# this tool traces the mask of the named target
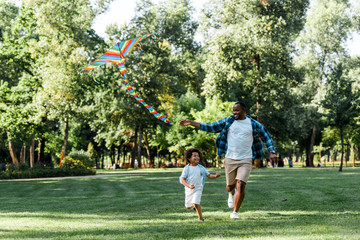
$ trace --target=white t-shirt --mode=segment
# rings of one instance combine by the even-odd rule
[[[228,130],[227,139],[228,146],[226,155],[224,157],[229,158],[236,160],[248,159],[252,159],[253,132],[250,118],[247,118],[243,120],[235,120],[232,124]]]
[[[194,185],[195,186],[195,190],[200,189],[203,187],[202,182],[201,170],[200,169],[198,166],[189,166],[189,170],[187,180],[186,178],[186,182],[190,185]]]

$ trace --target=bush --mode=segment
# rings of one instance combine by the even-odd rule
[[[0,163],[0,172],[7,170],[6,169],[6,164],[4,163]]]
[[[19,170],[24,171],[29,169],[30,168],[28,164],[24,163],[23,163],[19,166]]]
[[[85,150],[73,150],[65,159],[65,161],[68,157],[73,159],[75,160],[79,160],[86,168],[90,168],[94,167],[95,163],[94,162],[91,158],[89,153],[84,151]]]
[[[32,169],[28,169],[23,171],[19,170],[16,170],[8,169],[5,171],[0,172],[0,179],[16,179],[33,178],[54,177],[76,176],[95,175],[96,171],[92,169],[80,168],[52,168],[54,169],[48,168],[36,168]]]
[[[87,168],[83,163],[81,160],[74,159],[71,157],[66,157],[64,160],[64,161],[61,167],[64,168],[74,168],[87,169]]]

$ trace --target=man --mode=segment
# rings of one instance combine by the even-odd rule
[[[246,115],[246,106],[244,102],[239,101],[233,105],[233,115],[222,119],[217,122],[211,123],[201,123],[186,119],[180,121],[180,126],[186,126],[191,125],[201,130],[209,132],[220,133],[216,140],[216,145],[218,149],[218,156],[225,154],[224,162],[227,186],[226,188],[229,193],[228,204],[229,208],[234,208],[233,212],[230,214],[230,218],[238,218],[238,212],[245,196],[245,188],[252,166],[252,160],[259,159],[264,155],[264,152],[262,142],[265,144],[270,153],[270,160],[275,160],[276,158],[274,144],[272,139],[269,133],[264,126],[249,116]]]

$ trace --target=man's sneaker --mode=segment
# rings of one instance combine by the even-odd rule
[[[238,213],[234,211],[234,212],[231,213],[230,216],[231,219],[235,219],[239,218]]]
[[[229,192],[228,202],[228,206],[229,208],[233,208],[234,207],[235,197],[236,192],[236,188],[235,187],[234,194],[232,194]]]

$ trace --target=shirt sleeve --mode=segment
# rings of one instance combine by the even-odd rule
[[[227,117],[213,123],[200,123],[200,130],[208,132],[211,132],[216,133],[221,131],[224,127],[226,123],[226,121],[228,117]]]
[[[262,124],[258,123],[259,131],[260,129],[259,134],[261,139],[266,146],[269,152],[270,151],[275,151],[274,144],[272,138],[270,134],[267,130]]]
[[[185,166],[180,177],[179,178],[180,183],[183,184],[182,182],[182,178],[185,178],[186,180],[188,173],[188,166]]]
[[[206,177],[210,174],[204,166],[200,165],[201,167],[201,172],[204,178],[205,177]]]

